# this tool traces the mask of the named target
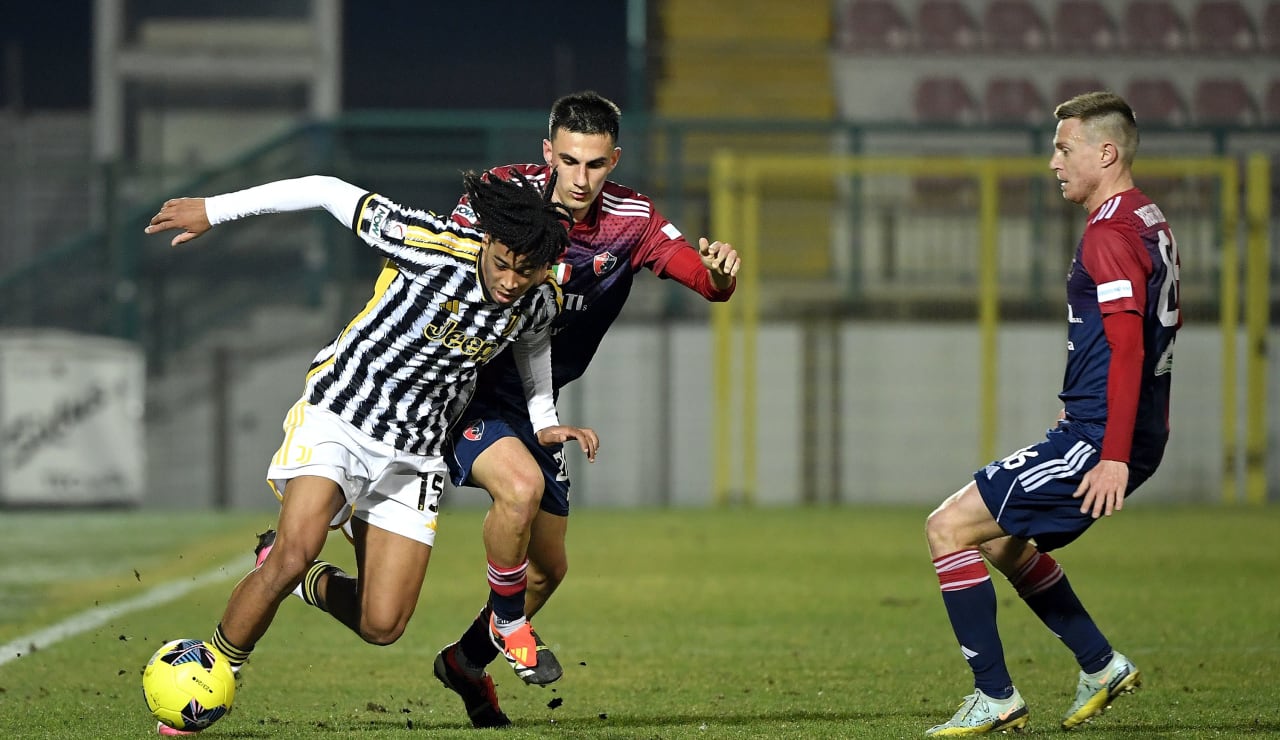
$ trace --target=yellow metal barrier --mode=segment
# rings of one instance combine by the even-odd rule
[[[715,503],[753,503],[756,497],[757,369],[756,340],[760,307],[760,215],[763,184],[812,183],[815,179],[882,175],[969,178],[978,181],[979,280],[977,301],[981,351],[979,402],[980,435],[977,459],[983,461],[996,457],[998,372],[997,333],[999,326],[998,252],[1000,177],[1048,176],[1047,157],[975,158],[959,157],[870,157],[791,154],[736,154],[722,150],[713,158],[710,183],[712,228],[715,238],[734,243],[744,262],[735,299],[713,308],[715,393],[712,494]],[[1143,177],[1213,177],[1220,185],[1222,380],[1223,471],[1222,494],[1228,503],[1238,500],[1237,329],[1239,322],[1239,163],[1227,157],[1160,158],[1139,162],[1134,171],[1140,184]],[[1247,313],[1247,432],[1244,464],[1248,501],[1266,501],[1265,430],[1266,338],[1268,298],[1268,236],[1270,188],[1266,156],[1257,154],[1249,159],[1247,185],[1248,250]]]
[[[1266,440],[1267,331],[1269,310],[1270,254],[1269,233],[1271,200],[1269,162],[1265,154],[1252,154],[1247,163],[1246,217],[1247,221],[1246,314],[1246,363],[1247,405],[1245,459],[1245,488],[1247,500],[1254,504],[1266,503]]]

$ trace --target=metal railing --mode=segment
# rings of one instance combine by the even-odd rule
[[[172,251],[166,238],[144,236],[142,228],[166,197],[208,195],[308,173],[330,173],[412,205],[441,210],[451,207],[460,192],[460,172],[503,163],[538,160],[545,124],[544,112],[467,112],[350,114],[331,122],[304,124],[194,178],[115,165],[94,169],[98,229],[38,252],[36,258],[0,277],[0,325],[63,328],[136,340],[146,348],[152,369],[163,369],[165,357],[220,327],[232,326],[254,309],[280,303],[316,307],[332,286],[365,285],[378,268],[374,256],[322,217],[293,214],[229,225],[201,240],[199,248]],[[876,190],[849,179],[814,179],[789,203],[768,214],[763,228],[791,236],[796,243],[762,256],[762,265],[780,273],[791,269],[800,283],[815,287],[842,276],[830,298],[833,309],[856,315],[912,317],[915,298],[903,292],[885,296],[873,289],[888,274],[911,277],[919,284],[970,286],[976,278],[964,245],[946,246],[955,219],[971,218],[978,203],[970,189],[925,178],[904,179],[891,190]],[[613,177],[653,197],[665,214],[692,238],[711,233],[708,184],[714,151],[771,152],[784,156],[905,155],[952,154],[1048,157],[1049,132],[1038,129],[901,125],[860,126],[822,121],[671,120],[628,117],[621,162]],[[1177,153],[1232,154],[1237,138],[1257,143],[1259,131],[1216,129],[1144,130],[1143,162]],[[1048,189],[1040,190],[1035,176],[1006,182],[1006,201],[1022,211],[1002,211],[999,217],[1023,222],[1064,243],[1054,249],[1070,250],[1070,224],[1043,206]],[[1042,306],[1057,260],[1030,256],[1005,264],[1002,279],[1024,285],[1026,307]],[[1194,181],[1168,182],[1168,194],[1193,208],[1216,197]],[[673,290],[658,309],[669,318],[705,315],[706,308]],[[1218,305],[1211,278],[1202,300],[1207,307]],[[1267,279],[1276,284],[1274,256]],[[766,307],[785,312],[785,300]],[[1205,234],[1216,233],[1210,219]]]

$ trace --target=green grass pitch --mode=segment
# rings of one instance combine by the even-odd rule
[[[565,678],[549,688],[525,687],[501,661],[490,667],[513,728],[478,735],[517,738],[912,738],[947,718],[972,685],[941,604],[922,533],[926,509],[885,507],[704,510],[583,509],[570,518],[570,577],[535,623],[566,666]],[[1262,736],[1280,734],[1280,510],[1273,508],[1143,506],[1139,500],[1056,555],[1105,633],[1144,670],[1145,687],[1075,734],[1093,738]],[[139,690],[142,664],[165,639],[208,638],[235,580],[250,564],[254,534],[272,523],[272,513],[0,513],[0,644],[8,645],[76,615],[127,601],[165,583],[181,583],[230,562],[226,577],[168,603],[118,614],[103,624],[0,664],[0,738],[141,738],[155,731]],[[405,636],[393,647],[370,647],[325,616],[290,598],[244,672],[233,711],[204,734],[207,738],[474,738],[460,705],[430,674],[433,655],[468,623],[486,595],[479,509],[446,509],[422,599]],[[1011,671],[1030,708],[1032,733],[1055,733],[1075,686],[1076,668],[1069,652],[1029,613],[1003,579],[997,578],[1001,624]],[[325,556],[349,565],[348,544],[334,534]]]

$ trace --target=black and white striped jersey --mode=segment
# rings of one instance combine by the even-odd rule
[[[441,456],[449,427],[456,422],[471,397],[479,368],[520,337],[547,342],[549,325],[560,312],[564,298],[551,277],[510,304],[498,304],[490,296],[479,273],[482,233],[429,211],[410,209],[332,178],[312,177],[270,184],[205,200],[212,224],[249,214],[322,207],[347,224],[360,238],[387,258],[369,301],[313,360],[306,380],[305,399],[336,414],[371,437],[405,452]],[[547,360],[548,405],[550,409],[549,367]]]
[[[367,194],[356,209],[352,230],[388,258],[367,304],[330,343],[316,355],[307,377],[306,398],[312,404],[326,408],[373,437],[404,451],[440,456],[447,432],[470,400],[479,368],[521,335],[542,330],[558,315],[563,297],[554,281],[548,280],[508,306],[492,301],[479,275],[480,234],[430,212],[405,208],[379,195]]]

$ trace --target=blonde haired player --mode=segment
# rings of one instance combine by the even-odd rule
[[[974,688],[950,720],[927,730],[927,736],[950,737],[1020,729],[1028,723],[1029,709],[1010,677],[996,623],[996,595],[984,559],[997,567],[1033,612],[1072,652],[1079,666],[1076,694],[1060,724],[1068,730],[1096,717],[1118,697],[1139,687],[1142,674],[1130,659],[1113,648],[1078,599],[1061,567],[1048,553],[1079,538],[1098,518],[1121,510],[1126,497],[1155,473],[1167,445],[1173,345],[1181,322],[1178,287],[1179,267],[1176,239],[1161,210],[1135,185],[1130,171],[1138,146],[1137,121],[1128,103],[1110,92],[1093,92],[1073,98],[1056,107],[1057,129],[1050,164],[1066,200],[1083,206],[1089,216],[1067,278],[1067,361],[1060,398],[1065,408],[1045,438],[975,472],[971,482],[943,502],[928,518],[926,532],[946,611],[974,678]]]

